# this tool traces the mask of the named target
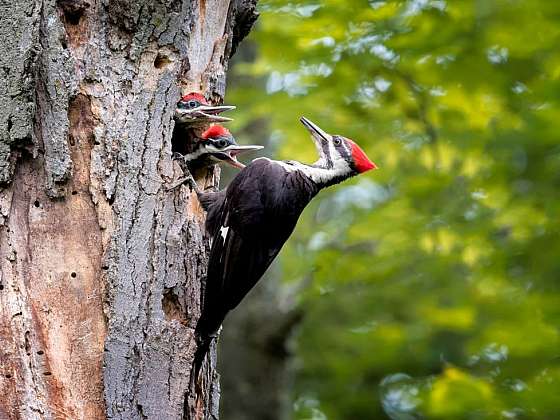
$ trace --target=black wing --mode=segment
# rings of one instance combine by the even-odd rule
[[[206,229],[209,233],[213,234],[216,229],[216,227],[220,222],[220,217],[224,200],[226,195],[226,189],[218,192],[207,192],[199,193],[198,196],[199,201],[204,210],[207,212],[206,225],[205,223]]]
[[[203,313],[197,326],[197,333],[203,335],[212,335],[218,330],[227,312],[236,307],[262,276],[275,258],[292,232],[302,211],[317,191],[316,186],[299,172],[287,172],[282,166],[266,159],[258,159],[241,171],[228,187],[222,201],[217,204],[219,217],[207,225],[213,237],[204,296]]]

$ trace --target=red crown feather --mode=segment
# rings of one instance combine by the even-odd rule
[[[371,161],[367,156],[363,150],[353,141],[349,140],[352,147],[352,155],[356,169],[360,173],[362,173],[372,169],[377,169],[376,164]]]
[[[205,105],[208,103],[206,99],[202,94],[194,92],[193,92],[186,95],[181,98],[181,101],[185,102],[191,100],[195,100]]]
[[[201,136],[201,138],[205,140],[209,138],[214,138],[218,137],[231,136],[231,133],[224,127],[220,125],[214,125],[207,129]]]

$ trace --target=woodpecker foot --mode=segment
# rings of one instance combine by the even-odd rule
[[[186,184],[190,186],[191,190],[194,190],[197,194],[199,193],[199,189],[197,184],[191,174],[189,174],[185,176],[166,186],[167,191],[173,190],[178,187],[182,185]]]
[[[172,160],[181,160],[181,161],[185,159],[185,156],[180,153],[176,152],[173,152],[172,156]]]

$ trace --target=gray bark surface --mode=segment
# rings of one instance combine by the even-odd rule
[[[0,419],[145,419],[218,418],[219,386],[214,347],[203,370],[202,395],[189,394],[189,375],[196,345],[192,333],[200,311],[200,293],[209,249],[204,227],[204,215],[195,196],[185,186],[169,192],[164,186],[181,173],[171,159],[172,116],[180,94],[198,90],[218,103],[224,97],[228,59],[256,19],[255,0],[57,0],[8,0],[0,2],[0,311]],[[200,184],[217,185],[220,172],[212,170],[202,176]]]

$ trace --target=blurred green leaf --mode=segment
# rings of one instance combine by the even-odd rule
[[[260,0],[261,19],[233,68],[227,102],[238,106],[234,130],[243,133],[242,141],[263,143],[274,157],[313,162],[315,151],[298,119],[303,114],[329,131],[354,139],[381,168],[322,192],[306,211],[281,256],[284,282],[305,284],[304,279],[313,279],[299,297],[306,314],[298,339],[297,355],[299,370],[293,394],[295,418],[376,419],[442,418],[446,419],[515,418],[560,418],[559,330],[560,320],[560,144],[558,134],[560,127],[560,3],[546,0],[369,0],[290,1]]]

